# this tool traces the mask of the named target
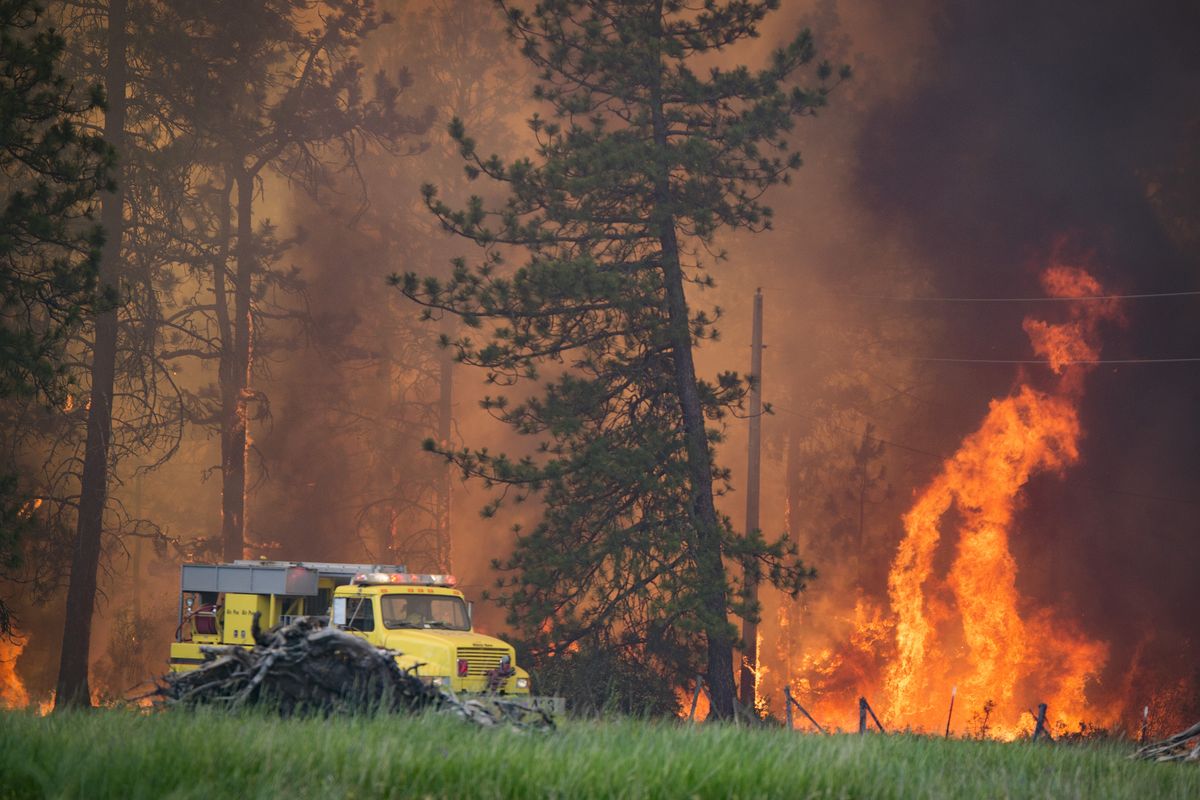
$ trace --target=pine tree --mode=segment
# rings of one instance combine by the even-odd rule
[[[90,115],[104,105],[99,87],[83,88],[73,85],[62,72],[61,63],[66,43],[62,36],[44,22],[42,5],[32,0],[0,0],[0,209],[0,398],[24,397],[59,403],[69,380],[63,349],[68,337],[81,323],[96,299],[96,282],[102,234],[94,219],[99,192],[111,186],[112,151],[102,138],[85,128]],[[0,570],[14,569],[20,560],[20,534],[28,527],[35,502],[22,496],[17,475],[0,474]],[[7,608],[0,599],[0,633],[9,633],[10,618]]]
[[[54,402],[61,399],[64,374],[61,348],[67,334],[77,327],[93,299],[101,235],[94,218],[98,193],[108,185],[112,156],[102,138],[84,129],[88,115],[103,105],[101,89],[74,86],[61,72],[60,64],[65,46],[64,37],[43,23],[40,4],[31,0],[5,0],[0,3],[0,175],[4,175],[0,198],[0,396],[40,394]]]
[[[430,308],[458,313],[469,326],[490,325],[481,345],[464,336],[454,342],[461,361],[482,366],[498,385],[540,379],[547,365],[553,373],[542,394],[515,404],[496,396],[484,404],[517,431],[539,438],[537,455],[516,460],[481,449],[445,453],[465,470],[522,497],[537,491],[546,508],[541,522],[517,539],[500,600],[542,653],[553,653],[580,641],[634,651],[679,678],[702,658],[717,718],[734,714],[733,650],[738,635],[728,616],[757,614],[726,567],[726,559],[764,573],[774,584],[795,594],[810,576],[786,538],[768,544],[756,531],[740,535],[716,510],[714,496],[728,488],[729,472],[713,461],[722,421],[743,403],[747,381],[730,371],[709,380],[697,376],[692,349],[714,335],[720,312],[690,309],[685,288],[713,285],[702,256],[724,260],[713,248],[720,229],[765,230],[772,216],[760,197],[801,164],[785,139],[797,116],[815,113],[826,101],[833,69],[814,62],[814,44],[806,30],[773,54],[765,70],[713,67],[700,74],[692,66],[751,36],[778,0],[706,2],[698,9],[675,0],[542,2],[530,14],[499,0],[511,33],[540,74],[534,97],[552,107],[552,117],[531,119],[538,157],[505,164],[498,156],[482,157],[460,122],[450,126],[472,177],[484,176],[507,185],[510,199],[492,211],[478,197],[456,211],[426,186],[427,203],[446,228],[483,246],[483,261],[473,268],[460,260],[448,282],[407,274],[394,280],[406,295]],[[523,247],[529,260],[515,272],[504,269],[505,252]],[[807,91],[787,81],[810,66],[820,86]]]

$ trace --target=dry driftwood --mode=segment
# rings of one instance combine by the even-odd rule
[[[1189,728],[1163,740],[1143,746],[1136,751],[1133,757],[1137,759],[1160,761],[1179,761],[1200,762],[1200,721]]]
[[[264,632],[254,627],[255,646],[250,650],[237,646],[200,648],[206,661],[193,671],[165,675],[154,694],[163,706],[211,706],[232,709],[266,705],[286,717],[296,713],[414,713],[430,710],[444,712],[483,726],[507,724],[546,729],[553,728],[553,721],[542,711],[501,697],[463,701],[426,683],[397,665],[394,652],[377,648],[365,640],[329,626],[314,618],[303,618]]]

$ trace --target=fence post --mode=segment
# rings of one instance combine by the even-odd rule
[[[867,704],[866,698],[860,696],[858,703],[859,703],[859,734],[866,734]]]
[[[734,718],[735,726],[740,725],[743,717],[748,724],[761,722],[754,710],[746,707],[735,696],[734,701]],[[707,693],[711,705],[711,694],[706,692]]]
[[[813,725],[821,734],[828,733],[799,702],[794,699],[794,697],[789,697],[790,703],[796,707]],[[789,719],[790,717],[790,710],[789,712]]]
[[[886,730],[871,707],[864,697],[862,699],[868,713],[881,733],[886,733]]]
[[[793,701],[791,693],[790,686],[785,684],[784,688],[786,715],[786,724],[789,731],[794,729],[792,705]]]
[[[1047,709],[1047,704],[1043,702],[1038,704],[1038,709],[1035,730],[1033,734],[1032,741],[1037,741],[1043,735],[1050,739],[1049,735],[1045,727],[1045,720]]]

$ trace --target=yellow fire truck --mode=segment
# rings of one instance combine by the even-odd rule
[[[516,666],[514,648],[500,639],[476,633],[472,628],[471,609],[451,575],[411,574],[401,566],[275,561],[237,561],[226,564],[184,564],[181,573],[178,626],[170,652],[170,669],[177,672],[194,669],[204,661],[201,646],[253,646],[252,623],[257,612],[263,630],[299,616],[325,617],[332,625],[363,638],[377,646],[398,652],[397,663],[430,683],[457,693],[493,692],[528,697],[531,688],[528,673]]]

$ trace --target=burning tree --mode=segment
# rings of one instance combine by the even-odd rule
[[[478,197],[455,211],[426,186],[427,203],[448,229],[480,244],[485,256],[474,270],[459,260],[450,281],[397,276],[400,290],[421,304],[459,314],[468,325],[493,324],[483,345],[463,336],[454,342],[460,360],[486,368],[491,381],[505,385],[539,378],[543,364],[559,372],[539,396],[511,406],[503,396],[486,400],[486,407],[523,434],[540,437],[539,457],[516,460],[484,450],[442,451],[466,472],[514,490],[518,498],[539,491],[546,507],[543,521],[517,541],[515,553],[505,563],[503,604],[544,653],[585,640],[638,652],[669,665],[679,679],[699,654],[692,642],[701,637],[716,716],[734,715],[732,652],[737,636],[728,614],[755,615],[726,570],[725,558],[747,563],[790,592],[798,592],[809,575],[786,539],[770,543],[754,532],[739,534],[716,510],[713,496],[726,488],[730,473],[713,459],[721,421],[742,403],[747,381],[728,371],[709,381],[697,376],[692,349],[715,334],[720,311],[691,310],[684,287],[713,285],[704,261],[721,229],[765,230],[772,216],[760,196],[800,166],[785,137],[796,119],[825,105],[832,68],[820,63],[816,90],[785,86],[796,73],[814,64],[815,48],[807,30],[774,53],[766,70],[712,68],[705,77],[692,70],[695,63],[750,37],[777,2],[706,4],[699,12],[673,0],[622,4],[577,1],[538,6],[531,16],[501,0],[511,33],[540,74],[535,96],[553,108],[553,119],[532,118],[538,161],[482,157],[459,121],[451,125],[472,178],[483,174],[510,189],[508,202],[491,212]],[[527,250],[529,263],[508,275],[501,271],[507,246]]]

